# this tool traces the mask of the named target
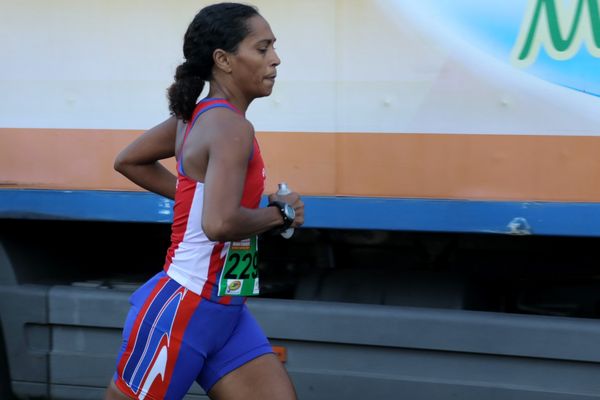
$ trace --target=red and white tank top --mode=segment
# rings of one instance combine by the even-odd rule
[[[171,245],[167,253],[164,269],[169,276],[183,286],[207,299],[224,304],[238,304],[244,301],[244,297],[218,296],[218,285],[225,262],[225,258],[230,246],[230,242],[216,242],[209,240],[202,228],[202,219],[204,184],[185,176],[181,156],[177,163],[178,177],[174,208],[174,214],[171,237]],[[264,188],[265,174],[263,161],[256,138],[254,138],[253,149],[248,165],[241,204],[241,206],[248,208],[258,208]],[[213,108],[220,107],[228,108],[235,112],[240,113],[232,104],[223,99],[208,98],[199,102],[187,127],[183,141],[182,148],[192,127],[200,115]]]

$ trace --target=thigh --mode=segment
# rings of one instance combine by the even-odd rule
[[[149,286],[147,297],[140,302],[132,301],[132,308],[138,312],[130,314],[129,318],[134,319],[133,323],[126,323],[123,347],[117,365],[114,383],[121,393],[131,398],[166,399],[180,399],[193,383],[204,362],[204,354],[193,349],[183,340],[186,330],[198,308],[201,299],[164,275]]]
[[[273,352],[271,345],[260,327],[245,305],[243,305],[235,311],[235,323],[225,337],[227,339],[218,347],[214,347],[215,351],[208,352],[204,368],[198,377],[197,381],[205,391],[209,392],[215,383],[229,373],[256,358]],[[235,310],[233,306],[220,306],[224,308],[223,312],[230,310]]]
[[[297,398],[291,381],[284,367],[277,357],[273,354],[265,354],[250,361],[227,374],[214,385],[209,393],[210,399],[219,400],[293,400]]]
[[[111,381],[105,393],[105,395],[104,400],[131,400],[131,397],[127,396],[120,391],[116,386],[114,382],[115,381]]]
[[[255,399],[270,400],[287,400],[296,398],[293,386],[284,367],[274,354],[266,336],[252,315],[244,304],[237,325],[225,344],[216,354],[209,354],[203,371],[198,381],[209,393],[211,398],[229,400],[239,399],[250,400]]]

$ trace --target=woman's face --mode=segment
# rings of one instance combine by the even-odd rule
[[[236,53],[231,56],[232,75],[239,88],[246,94],[253,98],[267,96],[271,94],[274,85],[277,72],[276,68],[281,62],[275,50],[274,45],[276,39],[268,23],[262,16],[257,15],[248,19],[247,23],[249,29],[249,33],[239,45]]]

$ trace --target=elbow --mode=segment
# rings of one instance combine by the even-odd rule
[[[224,242],[234,240],[235,232],[233,232],[233,225],[226,221],[222,220],[220,221],[207,221],[202,223],[202,228],[204,232],[208,239],[214,242]]]
[[[224,230],[214,227],[205,227],[207,228],[203,228],[205,234],[208,239],[213,242],[224,242],[228,241],[226,232]]]
[[[118,154],[114,161],[113,167],[114,169],[115,170],[120,173],[123,174],[123,173],[125,169],[125,161],[123,156],[121,152],[120,154]]]
[[[113,168],[118,172],[127,177],[129,177],[131,173],[131,168],[135,166],[133,160],[127,158],[126,152],[124,151],[117,155],[114,161]]]

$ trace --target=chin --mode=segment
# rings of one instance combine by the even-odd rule
[[[267,97],[271,95],[273,90],[273,87],[262,86],[262,87],[255,88],[257,89],[251,96],[252,99],[255,99],[263,97]]]
[[[272,89],[268,89],[264,91],[256,96],[256,98],[265,97],[270,96],[272,92]]]

